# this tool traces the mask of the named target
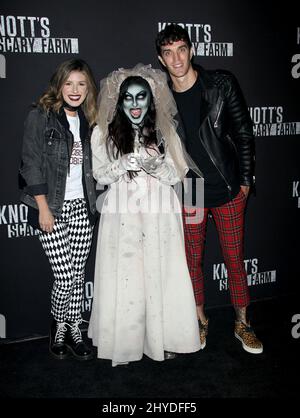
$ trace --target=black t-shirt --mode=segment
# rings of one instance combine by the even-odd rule
[[[203,174],[204,178],[204,207],[210,208],[222,205],[230,200],[226,184],[203,145],[199,137],[201,102],[201,85],[199,75],[196,81],[192,87],[184,92],[177,92],[173,91],[174,98],[176,102],[186,136],[186,141],[185,145],[188,152]],[[196,179],[198,176],[190,169],[186,177]],[[195,191],[195,180],[189,180],[193,182],[193,195]],[[195,201],[195,196],[193,196],[193,205]]]

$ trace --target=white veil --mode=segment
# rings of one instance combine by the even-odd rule
[[[98,98],[98,110],[97,121],[101,134],[101,140],[106,141],[108,137],[108,126],[112,121],[114,117],[119,96],[120,87],[123,81],[130,76],[139,76],[145,79],[149,84],[151,88],[154,100],[156,111],[156,121],[155,126],[157,138],[159,143],[164,142],[165,152],[167,149],[173,161],[179,177],[182,181],[190,168],[198,175],[202,178],[202,173],[186,151],[183,143],[177,133],[177,127],[178,123],[175,119],[175,115],[178,113],[175,101],[171,92],[168,86],[166,74],[160,70],[152,68],[151,64],[145,65],[140,63],[131,69],[127,69],[121,68],[111,73],[104,79],[100,83],[100,90]]]

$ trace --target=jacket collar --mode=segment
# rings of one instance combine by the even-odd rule
[[[81,141],[85,141],[83,140],[87,137],[89,130],[89,125],[81,108],[80,106],[78,110],[78,114],[80,121],[80,135]],[[62,107],[59,111],[58,115],[58,119],[62,126],[68,131],[69,131],[69,124],[66,115],[66,113]]]
[[[198,72],[198,76],[200,76],[200,80],[201,88],[203,91],[212,89],[213,87],[214,89],[214,83],[210,73],[201,66],[196,64],[193,64],[193,68]]]
[[[199,83],[201,91],[201,100],[200,121],[200,125],[201,125],[203,121],[209,113],[213,105],[213,103],[210,99],[211,97],[210,92],[214,87],[213,81],[212,80],[208,72],[201,66],[197,65],[193,65],[193,67],[197,72],[198,73]]]
[[[215,88],[215,85],[212,77],[209,72],[199,65],[193,63],[193,68],[197,71],[198,75],[201,92],[201,101],[200,122],[200,126],[207,116],[211,110],[216,100],[212,99],[211,90]],[[172,90],[172,82],[170,76],[168,78],[168,83],[171,90]],[[181,120],[180,115],[178,115],[176,119]]]

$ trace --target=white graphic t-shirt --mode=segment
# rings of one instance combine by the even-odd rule
[[[82,165],[83,159],[82,146],[80,136],[80,121],[78,115],[76,117],[67,115],[67,119],[69,123],[70,129],[72,133],[74,138],[74,142],[70,162],[70,171],[67,175],[65,196],[65,200],[70,200],[84,197],[82,182]]]

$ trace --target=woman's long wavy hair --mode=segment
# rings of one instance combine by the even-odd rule
[[[57,113],[60,111],[64,101],[62,93],[62,89],[69,76],[72,71],[78,71],[83,73],[86,78],[88,88],[88,92],[85,101],[80,105],[90,126],[94,126],[96,119],[96,106],[97,90],[95,81],[91,69],[85,61],[81,59],[70,59],[60,64],[51,78],[47,89],[38,100],[38,105],[42,107],[47,113],[51,110]]]
[[[117,159],[120,156],[134,151],[134,141],[135,131],[130,121],[124,112],[123,107],[123,103],[125,95],[130,85],[134,83],[141,85],[150,92],[150,100],[148,110],[143,120],[142,126],[139,128],[142,136],[145,147],[151,147],[151,145],[157,144],[157,139],[155,131],[155,126],[156,112],[152,92],[149,83],[143,78],[139,76],[130,76],[123,81],[120,87],[120,91],[115,114],[113,119],[108,128],[110,147],[113,153],[113,158]]]

